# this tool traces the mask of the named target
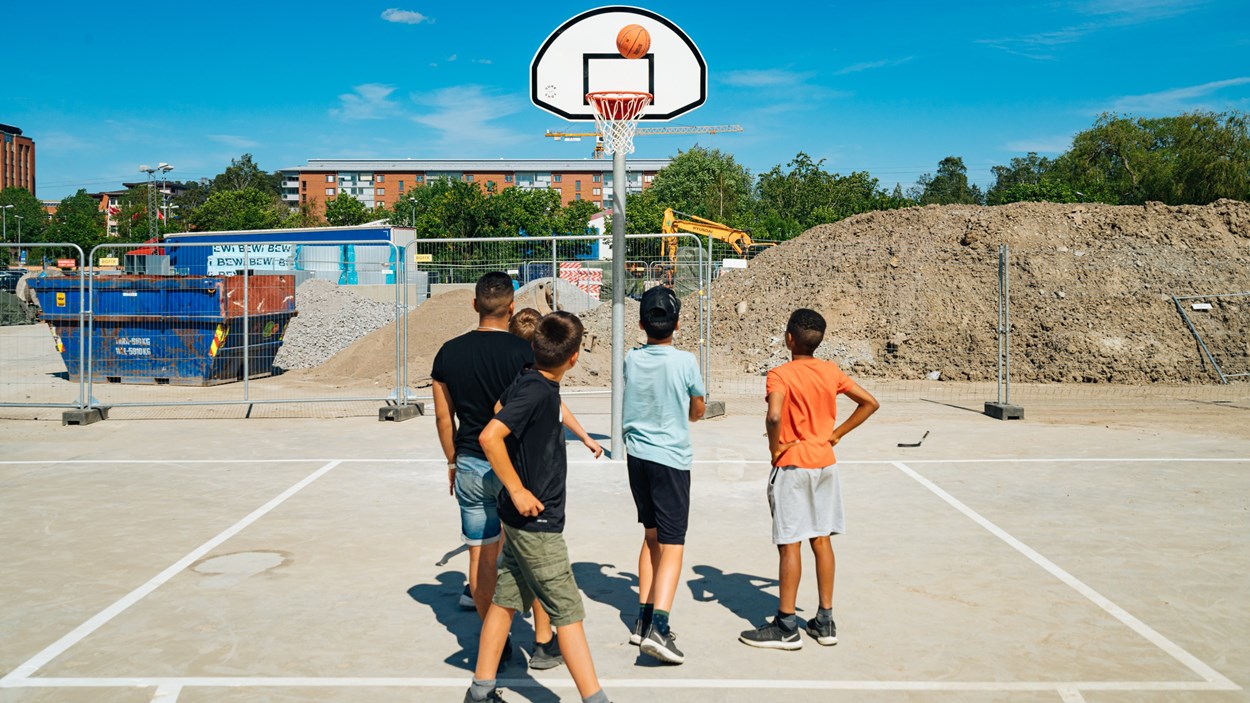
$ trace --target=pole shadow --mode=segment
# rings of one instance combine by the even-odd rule
[[[778,579],[739,573],[727,573],[709,565],[696,565],[691,568],[698,577],[687,582],[694,600],[698,602],[717,602],[748,623],[755,624],[761,622],[777,610],[778,600],[777,596],[764,592],[764,588],[779,586]]]

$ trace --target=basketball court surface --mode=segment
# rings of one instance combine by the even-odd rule
[[[586,626],[599,674],[613,701],[794,701],[1187,701],[1213,703],[1250,700],[1243,688],[1250,679],[1250,540],[1250,434],[1243,429],[1245,408],[1185,404],[1124,411],[1108,426],[1050,418],[1034,407],[1029,421],[1004,423],[955,407],[919,402],[890,404],[839,447],[849,533],[835,538],[837,647],[822,647],[806,636],[801,652],[758,651],[738,643],[736,635],[769,617],[776,605],[776,552],[770,542],[760,401],[731,401],[731,416],[696,424],[692,527],[672,622],[688,662],[676,667],[657,664],[626,643],[636,608],[636,561],[640,536],[623,466],[572,445],[567,540],[588,611]],[[456,606],[467,564],[431,416],[396,425],[367,418],[163,420],[159,410],[132,409],[92,426],[63,428],[55,420],[3,419],[10,448],[0,467],[0,631],[0,701],[459,701],[471,676],[479,620]],[[499,679],[509,701],[578,700],[566,669],[527,671],[521,655]],[[609,400],[601,397],[575,399],[572,407],[593,434],[607,434]],[[806,554],[799,617],[814,614],[815,586],[810,555]],[[531,624],[518,618],[512,633],[521,650],[533,647]],[[927,431],[919,448],[899,448]]]

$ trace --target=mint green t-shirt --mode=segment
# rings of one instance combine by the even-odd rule
[[[646,345],[629,351],[624,362],[624,401],[623,418],[625,446],[629,455],[682,470],[690,470],[693,458],[689,430],[689,399],[706,395],[696,357],[691,353],[679,350],[670,345]]]

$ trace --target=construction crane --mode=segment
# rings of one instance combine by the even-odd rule
[[[669,125],[655,127],[639,126],[634,134],[643,136],[670,135],[712,134],[742,132],[742,125],[694,126]],[[557,140],[579,140],[583,137],[595,137],[595,146],[592,158],[599,159],[604,158],[605,154],[601,135],[597,131],[585,132],[565,132],[548,130],[544,136]]]

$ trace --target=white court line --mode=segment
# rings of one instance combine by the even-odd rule
[[[165,583],[213,549],[244,529],[341,463],[336,460],[328,463],[197,548],[141,586],[132,591],[38,653],[0,679],[0,687],[12,680],[19,680],[28,678],[49,662],[69,649]]]
[[[606,678],[599,681],[606,691],[617,688],[700,689],[763,689],[901,691],[1039,692],[1057,692],[1083,690],[1148,692],[1237,690],[1213,682],[1139,681],[962,681],[747,679],[673,679],[663,678],[617,679]],[[471,678],[471,672],[465,672],[464,676],[452,678],[392,677],[196,677],[32,678],[16,682],[7,687],[40,688],[146,687],[215,688],[279,687],[284,688],[467,688]],[[500,688],[575,688],[572,678],[561,677],[546,679],[498,679]]]
[[[1085,699],[1077,689],[1073,688],[1060,688],[1058,692],[1063,702],[1064,703],[1086,703]]]
[[[1005,463],[1250,463],[1249,457],[1061,457],[1055,458],[900,459],[868,460],[851,460],[839,461],[839,465],[894,465],[900,461],[912,464],[982,464]],[[290,458],[254,459],[76,459],[54,460],[0,460],[0,465],[29,465],[98,464],[105,465],[128,464],[256,464],[319,463],[327,460],[323,458],[294,459]],[[445,457],[431,458],[368,458],[338,459],[338,463],[445,463]],[[767,460],[724,458],[720,459],[695,459],[693,464],[716,464],[733,463],[771,465]],[[568,464],[625,464],[624,460],[602,459],[570,459]]]
[[[158,686],[151,700],[151,703],[176,703],[183,687],[181,684],[171,684],[167,683]]]
[[[1168,654],[1213,685],[1222,686],[1224,690],[1242,690],[1239,686],[1096,591],[1051,561],[963,503],[902,462],[895,462],[895,466],[952,506],[1025,556],[1052,575],[1075,590],[1141,636]]]

